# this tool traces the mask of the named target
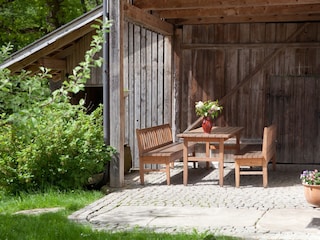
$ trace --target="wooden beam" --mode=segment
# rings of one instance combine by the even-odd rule
[[[182,49],[203,50],[221,50],[233,48],[235,49],[239,49],[266,48],[279,48],[283,47],[288,48],[320,48],[320,42],[292,42],[288,43],[286,42],[272,43],[268,42],[270,43],[234,43],[218,44],[220,43],[214,44],[197,44],[193,43],[189,44],[182,44],[181,47]]]
[[[314,4],[318,4],[320,0],[225,0],[221,1],[203,0],[161,0],[163,1],[155,0],[135,0],[134,5],[139,8],[146,10],[162,10],[169,9],[167,10],[178,9],[202,8],[225,7],[240,7],[245,5],[248,6],[266,6],[293,5]]]
[[[201,17],[197,18],[181,19],[173,20],[172,23],[178,25],[195,25],[204,24],[227,23],[257,23],[280,22],[303,22],[320,21],[320,12],[319,14],[315,14],[311,15],[307,14],[291,15],[287,15],[265,16],[239,16],[241,17],[233,16],[228,17],[230,16],[211,17],[203,18]]]
[[[168,35],[172,36],[174,31],[174,26],[171,24],[162,20],[158,17],[152,15],[140,9],[129,4],[125,3],[124,5],[124,9],[125,19],[128,21],[144,27],[152,31],[159,33],[163,35]]]
[[[187,9],[178,9],[169,10],[157,11],[157,15],[161,18],[168,19],[191,18],[202,17],[200,18],[208,17],[219,16],[217,17],[226,16],[234,16],[238,17],[245,16],[262,16],[292,15],[296,16],[301,14],[302,15],[320,14],[320,4],[303,4],[305,5],[273,6],[249,6],[247,5],[239,7],[231,7],[209,8]]]

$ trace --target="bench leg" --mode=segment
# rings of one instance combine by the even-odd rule
[[[167,185],[170,185],[170,163],[166,163],[166,173]]]
[[[266,188],[268,184],[268,173],[267,164],[264,164],[262,168],[264,169],[262,169],[263,171],[263,187]]]
[[[144,164],[141,160],[140,158],[140,161],[139,166],[140,164],[139,168],[140,180],[140,184],[143,185],[144,185]]]
[[[240,166],[237,160],[235,160],[235,183],[236,187],[239,187],[240,185]]]

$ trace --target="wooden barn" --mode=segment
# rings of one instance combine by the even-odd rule
[[[227,0],[221,1],[203,0],[106,0],[104,5],[81,17],[16,53],[0,66],[9,68],[14,72],[24,69],[34,70],[43,65],[56,71],[52,84],[58,84],[64,77],[82,58],[92,35],[90,26],[95,19],[107,15],[114,22],[103,55],[108,58],[103,69],[96,69],[92,74],[92,78],[87,84],[86,94],[89,102],[101,103],[104,90],[107,94],[111,106],[105,106],[109,115],[108,128],[108,137],[110,144],[118,149],[119,155],[112,163],[110,185],[117,187],[123,186],[124,164],[124,145],[130,146],[133,169],[138,169],[139,161],[135,130],[169,122],[175,134],[180,133],[191,127],[196,125],[198,118],[195,113],[195,102],[201,100],[219,100],[224,109],[222,115],[226,125],[244,127],[243,139],[261,139],[264,126],[274,123],[278,125],[277,144],[277,163],[306,163],[319,164],[320,158],[320,2],[316,0]],[[129,89],[129,97],[124,97],[124,89]]]

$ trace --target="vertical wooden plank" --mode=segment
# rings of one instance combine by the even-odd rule
[[[140,128],[143,123],[143,119],[140,116],[140,110],[144,102],[140,100],[141,89],[140,91],[141,83],[141,78],[142,78],[140,69],[140,27],[133,24],[130,24],[129,28],[130,32],[130,38],[128,39],[130,48],[129,49],[129,54],[130,58],[129,65],[129,72],[128,72],[130,80],[130,84],[131,88],[128,97],[130,109],[135,111],[131,115],[132,119],[128,120],[132,122],[133,129],[131,129],[132,133],[135,137],[134,138],[134,145],[130,146],[133,151],[133,168],[137,168],[139,166],[138,149],[136,142],[135,129]]]
[[[226,52],[225,78],[226,84],[226,92],[228,92],[235,87],[238,82],[238,49],[236,48],[232,48],[225,50]],[[235,113],[232,109],[236,109],[238,107],[236,107],[238,103],[236,98],[234,94],[226,101],[225,106],[223,111],[225,112],[226,116],[226,120],[227,122],[232,121],[237,117]],[[237,31],[235,25],[233,24],[226,24],[224,29],[225,33],[225,37],[224,41],[227,43],[231,43],[238,40],[238,39],[234,40],[238,35],[233,31]]]
[[[174,126],[176,127],[175,134],[183,132],[182,127],[181,118],[182,108],[181,110],[182,102],[182,92],[181,90],[184,85],[182,82],[184,78],[183,71],[182,62],[183,64],[183,53],[180,46],[181,46],[182,40],[182,29],[180,28],[181,29],[176,29],[174,37],[173,48],[173,82],[173,89],[172,91],[173,97],[172,101],[173,107],[172,115],[173,113],[172,123],[172,127]]]
[[[304,144],[303,139],[303,131],[304,127],[303,122],[303,115],[305,107],[303,103],[305,89],[304,84],[304,79],[300,77],[298,77],[294,83],[295,90],[294,93],[294,105],[295,109],[294,112],[296,116],[295,117],[295,125],[294,146],[296,150],[294,158],[295,156],[294,162],[298,162],[302,163],[304,162],[303,155]]]
[[[283,159],[288,159],[282,161],[292,161],[296,155],[294,150],[294,146],[292,140],[294,139],[295,127],[294,125],[295,121],[294,117],[295,113],[295,109],[292,105],[293,91],[293,86],[296,79],[293,77],[289,77],[295,75],[295,68],[296,64],[295,60],[294,55],[295,50],[289,48],[284,50],[283,58],[284,62],[281,66],[283,69],[283,75],[281,79],[281,104],[283,104],[283,109],[282,107],[283,115],[279,114],[278,120],[282,125],[278,132],[279,143],[283,146],[282,153]],[[286,39],[297,29],[297,24],[287,24],[285,25]]]
[[[193,113],[194,105],[190,106],[189,97],[188,99],[189,94],[189,90],[191,85],[192,71],[192,51],[190,50],[183,50],[182,54],[181,63],[182,78],[181,85],[181,92],[180,90],[181,97],[180,116],[181,131],[184,131],[188,126],[194,122],[196,118],[194,112]],[[192,26],[183,26],[182,39],[182,43],[191,43],[192,39]]]
[[[215,82],[217,82],[217,79],[215,79],[215,69],[216,65],[215,54],[216,50],[208,50],[210,49],[206,50],[206,54],[205,58],[207,72],[205,77],[206,77],[207,84],[207,88],[208,94],[210,99],[217,99],[220,97],[215,94]],[[214,25],[212,24],[208,26],[207,27],[206,32],[207,30],[207,36],[206,43],[213,43],[214,39]]]
[[[123,76],[124,80],[124,89],[129,89],[130,77],[128,73],[130,72],[129,70],[130,64],[129,66],[128,45],[129,44],[128,37],[128,31],[129,27],[127,22],[124,22],[124,26],[123,31],[124,29],[124,33],[123,40],[124,38],[123,45],[123,51],[124,49],[123,56],[123,68],[128,70],[124,72]],[[132,132],[130,132],[132,122],[130,120],[131,115],[130,106],[129,107],[130,102],[128,101],[129,97],[128,97],[124,99],[125,104],[124,108],[125,114],[125,120],[127,124],[125,124],[125,139],[124,141],[125,145],[129,144],[129,140],[135,136],[132,136]]]
[[[168,122],[173,129],[173,133],[175,133],[175,116],[171,114],[173,110],[172,106],[172,104],[173,98],[172,100],[173,93],[174,95],[172,80],[173,82],[172,73],[172,63],[173,65],[172,58],[172,38],[171,36],[168,36],[164,37],[164,47],[162,55],[163,55],[164,59],[164,77],[164,90],[163,94],[164,98],[164,123]],[[173,138],[175,141],[175,134],[173,134]]]
[[[139,127],[137,125],[137,128],[142,128],[149,127],[147,124],[145,115],[147,108],[147,102],[146,87],[148,79],[147,78],[147,64],[149,64],[149,62],[147,62],[147,30],[145,29],[141,29],[141,39],[140,60],[141,65],[140,63],[141,70],[140,79],[135,79],[137,91],[135,98],[136,100],[136,111],[137,115],[136,117],[136,121],[140,120],[140,122]]]
[[[282,84],[283,94],[284,107],[283,111],[283,116],[280,115],[278,119],[278,125],[281,123],[282,126],[279,126],[277,135],[279,139],[278,142],[284,147],[281,149],[282,153],[282,162],[289,162],[294,163],[295,153],[295,148],[293,139],[295,134],[295,116],[296,114],[294,104],[294,85],[296,80],[292,77],[284,77],[283,75],[284,84]]]
[[[112,159],[110,165],[110,187],[122,187],[124,183],[124,121],[120,121],[124,116],[123,84],[123,25],[124,21],[123,14],[123,1],[111,0],[109,2],[110,18],[114,21],[110,30],[111,34],[110,33],[109,51],[110,55],[109,59],[113,59],[110,62],[109,82],[110,90],[109,88],[110,104],[110,114],[110,130],[110,145],[112,146],[118,151]]]
[[[144,115],[146,124],[146,126],[151,127],[152,125],[152,35],[151,31],[147,31],[146,38],[146,67],[146,85],[145,89],[146,99],[146,107]]]
[[[164,91],[165,93],[164,86],[164,58],[163,54],[164,50],[164,37],[158,34],[157,35],[157,74],[156,78],[158,82],[157,85],[157,95],[158,93],[157,102],[157,124],[159,125],[164,123]]]
[[[191,70],[188,75],[188,86],[189,86],[187,94],[188,94],[187,99],[188,110],[189,109],[190,109],[190,113],[188,113],[188,127],[193,121],[191,120],[193,115],[194,117],[195,115],[195,102],[202,100],[206,100],[207,99],[203,99],[203,89],[201,88],[201,84],[198,83],[197,79],[199,79],[198,73],[197,68],[198,70],[198,66],[197,63],[201,60],[201,51],[197,50],[192,50],[191,55]]]
[[[243,87],[239,89],[238,94],[236,100],[239,107],[234,109],[236,113],[237,117],[231,121],[231,124],[237,126],[248,126],[249,107],[250,105],[249,99],[250,89],[247,87]],[[244,79],[249,73],[250,67],[249,69],[250,55],[250,49],[246,48],[243,48],[238,51],[239,56],[238,69],[238,80]],[[240,34],[239,41],[242,43],[250,43],[250,24],[240,24]],[[253,133],[251,128],[245,128],[243,136],[249,136],[249,132]]]
[[[318,117],[316,113],[318,107],[315,100],[317,96],[316,85],[316,77],[308,76],[303,77],[304,85],[304,98],[302,102],[303,106],[303,112],[301,112],[302,118],[304,129],[302,137],[303,141],[303,159],[305,163],[317,163],[316,159],[314,159],[314,152],[318,150],[319,145],[315,145],[315,141],[317,137],[314,133],[317,129],[318,121]]]
[[[158,80],[159,82],[158,75],[158,37],[156,33],[152,32],[151,35],[151,43],[152,41],[151,50],[151,60],[152,58],[151,65],[152,63],[151,70],[151,80],[150,78],[151,83],[151,87],[150,91],[151,95],[152,98],[150,98],[151,102],[151,107],[150,111],[151,115],[151,122],[152,126],[154,126],[158,125],[158,113],[159,109],[158,102]]]
[[[261,108],[264,102],[264,97],[261,96],[260,91],[263,85],[264,74],[263,71],[259,71],[249,83],[249,88],[251,92],[250,97],[250,110],[248,116],[251,120],[251,133],[248,132],[250,138],[255,135],[252,134],[262,132],[263,126],[262,128],[261,118],[256,117],[262,114]],[[264,42],[265,36],[265,24],[252,24],[250,31],[250,42]],[[264,49],[256,48],[251,49],[250,58],[250,69],[255,69],[264,59]]]

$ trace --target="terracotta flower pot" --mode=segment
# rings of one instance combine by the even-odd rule
[[[311,185],[303,184],[304,188],[304,194],[306,199],[308,203],[315,206],[320,207],[320,185]]]

